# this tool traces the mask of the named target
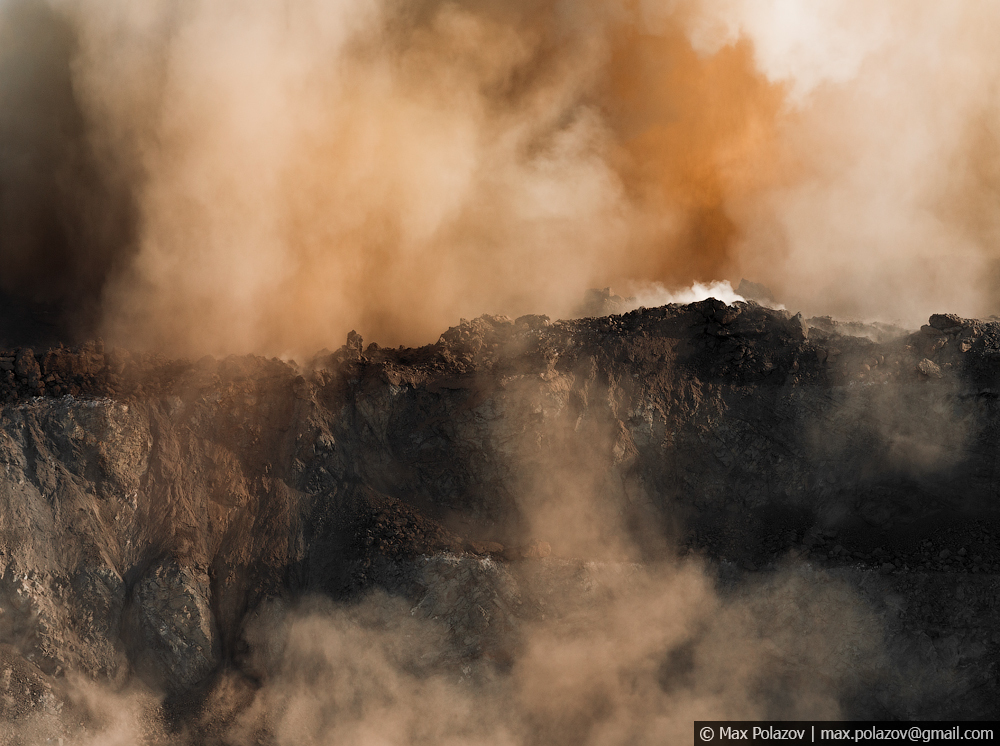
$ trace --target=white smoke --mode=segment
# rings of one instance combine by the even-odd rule
[[[728,304],[747,300],[738,294],[727,280],[704,282],[696,282],[688,287],[674,290],[670,290],[659,283],[643,286],[634,292],[635,301],[632,305],[636,307],[653,307],[671,304],[687,304],[701,301],[710,298],[715,298]]]

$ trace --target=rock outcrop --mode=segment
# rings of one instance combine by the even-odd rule
[[[69,671],[116,683],[139,678],[179,703],[196,701],[222,675],[249,660],[248,620],[267,605],[315,594],[346,602],[376,587],[407,600],[417,616],[446,619],[454,661],[483,659],[510,666],[521,626],[541,617],[544,586],[524,580],[532,567],[576,579],[591,558],[630,567],[697,555],[738,585],[790,562],[836,574],[881,609],[893,675],[898,686],[874,703],[874,685],[844,705],[868,715],[909,717],[932,705],[939,717],[998,717],[996,603],[1000,567],[996,446],[1000,420],[1000,324],[936,315],[916,334],[814,321],[755,304],[711,301],[573,321],[483,316],[447,330],[433,346],[385,350],[352,334],[346,346],[303,365],[255,357],[174,361],[91,344],[78,349],[0,349],[0,626],[9,676],[0,704],[13,716],[36,709]],[[933,685],[907,695],[902,672],[910,659],[931,661]]]

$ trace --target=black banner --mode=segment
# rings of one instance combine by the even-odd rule
[[[940,744],[961,742],[965,744],[1000,744],[1000,721],[901,722],[881,721],[864,721],[852,722],[828,721],[694,721],[694,744],[770,744],[774,746],[785,744],[822,744],[826,746],[837,744],[857,744],[863,746],[886,746],[922,744]]]

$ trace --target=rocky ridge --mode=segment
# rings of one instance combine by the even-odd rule
[[[885,630],[887,659],[879,685],[858,683],[844,711],[874,717],[996,717],[1000,639],[995,625],[1000,577],[997,436],[1000,389],[1000,324],[936,314],[919,332],[804,318],[756,304],[708,301],[583,320],[481,316],[450,329],[433,346],[388,350],[352,334],[337,352],[323,351],[305,365],[256,357],[178,361],[90,344],[78,348],[0,349],[0,536],[5,713],[14,719],[54,706],[68,671],[115,683],[138,678],[167,695],[167,717],[184,720],[203,710],[221,676],[238,675],[250,689],[259,684],[249,623],[262,608],[315,594],[348,603],[375,588],[406,599],[416,615],[445,620],[450,642],[442,665],[508,668],[517,655],[518,630],[545,614],[546,583],[582,583],[580,594],[599,592],[592,564],[703,562],[725,596],[791,565],[842,580],[870,603]],[[563,531],[567,505],[604,516],[590,532]],[[925,685],[917,692],[903,683],[918,664]]]

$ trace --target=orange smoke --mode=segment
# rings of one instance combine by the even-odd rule
[[[769,82],[755,67],[752,45],[744,38],[711,54],[697,54],[680,24],[672,23],[655,34],[631,24],[618,29],[610,60],[604,105],[625,154],[618,169],[630,193],[652,215],[673,215],[678,223],[669,236],[635,245],[619,280],[640,278],[676,285],[725,277],[733,270],[732,255],[740,229],[730,212],[730,204],[789,178],[783,166],[778,126],[785,113],[785,86]]]
[[[648,23],[639,10],[604,2],[582,3],[571,12],[554,3],[462,6],[430,2],[411,12],[386,3],[339,7],[299,0],[278,11],[262,3],[242,7],[194,2],[180,21],[160,5],[161,16],[124,9],[81,11],[82,45],[77,86],[97,134],[115,133],[142,161],[144,174],[138,186],[142,231],[138,256],[110,278],[104,293],[104,333],[118,342],[184,352],[304,352],[338,344],[351,327],[383,343],[425,343],[461,317],[483,312],[570,314],[589,285],[632,280],[686,283],[717,278],[728,270],[738,228],[728,210],[732,198],[776,181],[775,133],[784,93],[755,71],[751,46],[744,41],[707,55],[695,53],[678,15]],[[134,68],[154,71],[161,86],[154,101],[140,76],[112,91],[109,61],[131,54]],[[122,39],[108,20],[146,36],[109,55]]]
[[[86,305],[112,343],[190,354],[253,351],[296,355],[338,345],[352,327],[383,344],[428,342],[460,318],[487,313],[572,313],[588,286],[677,286],[746,276],[771,286],[793,310],[919,321],[936,310],[976,315],[994,312],[1000,209],[996,200],[998,112],[990,93],[1000,82],[1000,65],[993,50],[1000,12],[982,3],[789,4],[775,1],[659,4],[630,0],[397,4],[394,0],[250,2],[156,0],[137,6],[122,0],[16,0],[0,16],[0,38],[63,34],[66,43],[10,45],[0,57],[0,145],[0,260],[17,271],[0,277],[0,290],[62,303],[74,319]],[[20,69],[60,88],[52,107],[31,96],[38,86],[17,84]],[[52,128],[54,110],[73,127]]]

